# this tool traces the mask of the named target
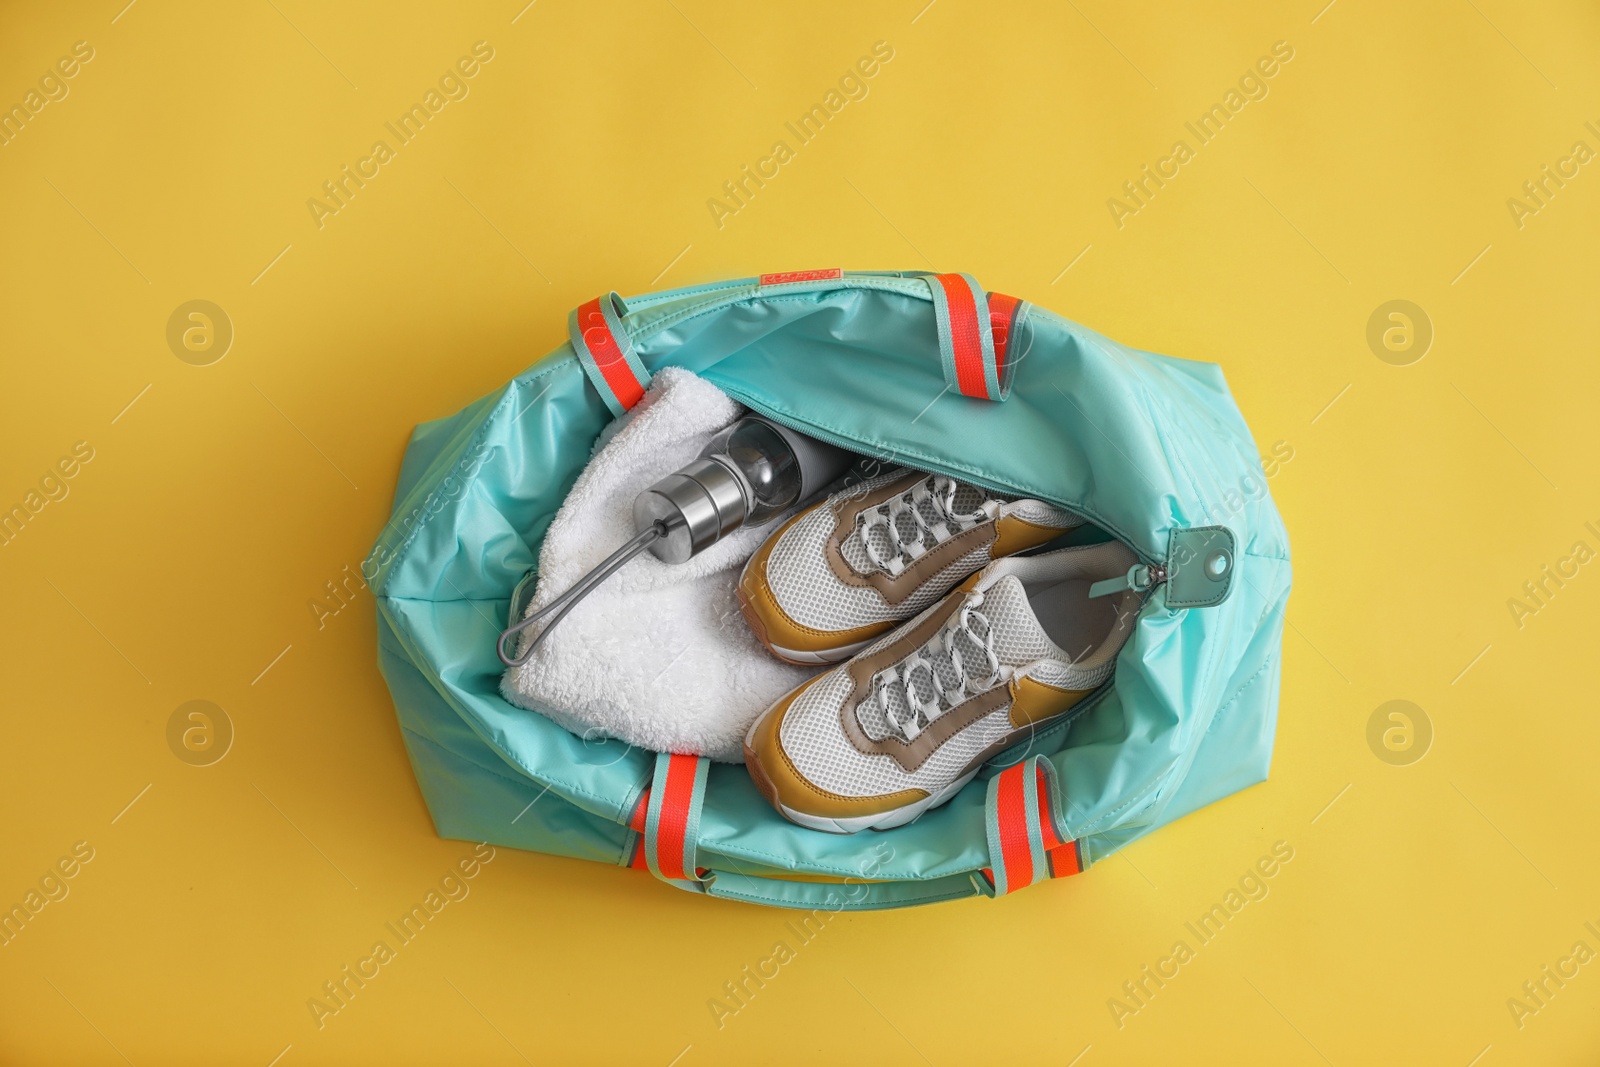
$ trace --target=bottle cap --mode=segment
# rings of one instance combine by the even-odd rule
[[[667,534],[650,545],[650,552],[664,562],[674,564],[683,563],[742,524],[748,508],[743,482],[736,473],[717,460],[702,458],[654,484],[636,498],[633,511],[636,528],[642,531],[657,521],[666,523]]]

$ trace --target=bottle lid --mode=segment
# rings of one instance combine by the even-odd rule
[[[684,562],[742,524],[748,508],[743,482],[734,471],[715,459],[701,458],[654,484],[636,498],[634,505],[635,526],[642,531],[657,521],[666,523],[667,535],[653,542],[649,551],[664,562],[675,564]]]

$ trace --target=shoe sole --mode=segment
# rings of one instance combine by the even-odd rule
[[[765,648],[781,661],[796,666],[807,666],[832,665],[845,661],[877,638],[873,637],[836,648],[819,651],[791,650],[775,644],[769,640],[765,626],[742,588],[736,588],[736,594],[740,611],[751,631]]]

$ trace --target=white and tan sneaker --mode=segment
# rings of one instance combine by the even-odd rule
[[[1033,499],[1009,499],[941,475],[898,469],[838,492],[801,512],[772,534],[746,564],[737,590],[741,609],[754,634],[780,659],[803,666],[841,662],[898,624],[932,605],[965,578],[995,560],[1044,544],[1086,521],[1073,513]]]
[[[744,749],[747,767],[760,792],[789,820],[814,829],[844,833],[901,826],[953,797],[988,760],[1067,711],[1111,677],[1117,655],[1133,629],[1144,594],[1126,587],[1112,595],[1090,598],[1092,584],[1125,575],[1138,561],[1124,545],[1106,543],[996,561],[963,583],[943,600],[864,649],[859,655],[795,689],[766,710],[747,732]]]

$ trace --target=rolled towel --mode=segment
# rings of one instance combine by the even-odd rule
[[[816,672],[774,660],[750,633],[740,613],[735,592],[740,570],[777,522],[757,528],[738,530],[681,565],[664,564],[647,553],[634,558],[571,610],[526,664],[506,670],[500,689],[509,702],[543,714],[584,738],[615,737],[648,750],[700,755],[727,762],[742,762],[742,740],[749,725],[767,706]],[[658,371],[644,399],[609,428],[549,527],[540,552],[536,591],[523,617],[549,603],[635,534],[632,504],[641,491],[697,458],[711,438],[743,414],[740,406],[711,384],[678,367]],[[525,643],[538,628],[523,633]]]

